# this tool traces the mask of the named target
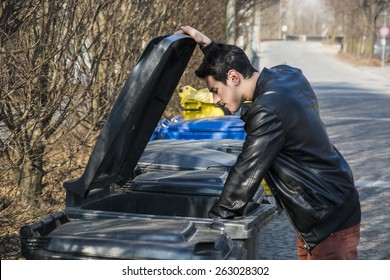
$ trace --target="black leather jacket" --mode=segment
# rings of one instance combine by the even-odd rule
[[[309,83],[300,70],[286,65],[280,65],[270,69],[264,68],[258,79],[253,99],[253,104],[243,116],[247,136],[242,152],[238,157],[237,161],[230,171],[218,204],[210,210],[210,217],[232,218],[244,214],[245,208],[257,189],[261,181],[264,177],[275,197],[287,214],[299,234],[305,243],[308,251],[335,231],[358,224],[360,220],[360,208],[359,197],[355,187],[352,173],[348,164],[339,152],[331,143],[324,125],[320,119],[317,99]]]

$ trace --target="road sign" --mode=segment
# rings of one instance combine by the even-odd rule
[[[389,33],[389,28],[384,26],[385,27],[380,28],[380,33],[381,37],[386,37]]]

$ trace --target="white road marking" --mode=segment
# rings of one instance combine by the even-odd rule
[[[359,181],[355,181],[355,186],[360,187],[377,187],[390,188],[390,182],[382,181],[367,181],[357,180]]]
[[[390,120],[390,118],[383,118],[365,117],[338,117],[322,116],[321,119],[334,120],[342,120],[359,121],[382,121],[389,122]]]

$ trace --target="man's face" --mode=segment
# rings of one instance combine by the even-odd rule
[[[227,79],[226,85],[219,81],[217,81],[211,76],[207,76],[205,80],[208,88],[211,93],[212,91],[214,103],[222,106],[228,110],[233,113],[239,110],[242,104],[242,100],[238,93],[237,88],[234,83]]]

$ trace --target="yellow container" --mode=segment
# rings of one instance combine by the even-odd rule
[[[261,183],[265,191],[267,196],[272,196],[272,193],[265,181],[264,178]]]
[[[211,92],[206,88],[198,90],[190,86],[183,86],[179,91],[180,103],[182,107],[183,115],[185,119],[190,119],[206,117],[213,116],[224,116],[225,114],[222,108],[218,106],[213,104],[213,97]]]

